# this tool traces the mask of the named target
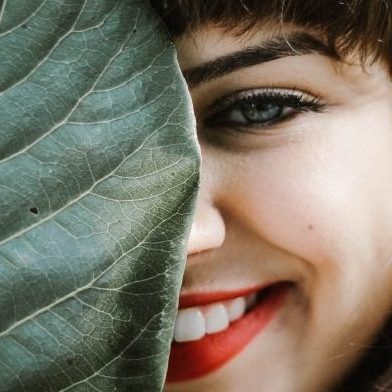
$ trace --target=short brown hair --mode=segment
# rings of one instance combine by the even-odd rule
[[[152,5],[163,19],[172,37],[177,37],[209,22],[215,23],[229,29],[235,30],[239,33],[257,25],[261,21],[269,20],[292,24],[322,32],[327,38],[327,45],[342,57],[354,51],[360,54],[362,60],[371,59],[371,60],[382,59],[387,63],[392,74],[392,0],[245,0],[150,0]]]

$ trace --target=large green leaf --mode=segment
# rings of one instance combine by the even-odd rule
[[[9,392],[40,391],[157,391],[162,390],[185,257],[185,246],[198,179],[198,151],[193,131],[194,123],[188,96],[176,62],[173,48],[145,0],[3,0],[0,4],[0,334],[0,390]]]

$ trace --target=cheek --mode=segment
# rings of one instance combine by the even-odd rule
[[[348,341],[365,342],[383,322],[383,317],[391,307],[392,293],[392,262],[392,130],[380,124],[371,126],[362,119],[361,125],[346,127],[351,122],[346,118],[340,118],[340,122],[336,122],[311,137],[306,133],[291,143],[272,150],[254,152],[241,161],[237,169],[236,184],[231,187],[231,211],[235,211],[236,218],[261,241],[265,241],[297,258],[296,267],[307,266],[309,274],[304,289],[310,304],[309,346],[329,348],[322,351],[320,355],[333,356],[346,346]],[[331,313],[336,321],[331,323]],[[338,329],[340,336],[335,336]]]
[[[392,130],[384,124],[370,123],[359,117],[356,123],[342,115],[338,119],[332,122],[321,131],[311,132],[307,130],[301,133],[297,140],[275,149],[254,152],[246,157],[238,167],[235,186],[232,191],[232,207],[237,213],[256,234],[269,242],[317,265],[326,261],[335,263],[340,269],[353,258],[357,258],[356,267],[375,257],[384,257],[391,252],[392,214]]]

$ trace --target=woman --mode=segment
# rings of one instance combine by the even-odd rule
[[[392,390],[388,375],[389,361],[387,325],[392,302],[392,86],[390,75],[392,60],[392,1],[305,1],[301,0],[241,1],[182,1],[152,2],[165,21],[177,46],[180,64],[192,95],[202,156],[201,185],[195,220],[192,228],[166,387],[167,392],[198,391],[230,392],[241,391],[295,392]]]

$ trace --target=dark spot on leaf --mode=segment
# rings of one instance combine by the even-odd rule
[[[313,224],[308,224],[308,228],[309,230],[313,230],[314,226]]]
[[[135,33],[137,32],[137,29],[135,27],[132,32]]]
[[[28,24],[26,23],[24,24],[22,24],[21,27],[23,29],[27,29],[28,28]]]
[[[74,361],[75,360],[71,357],[68,357],[66,360],[66,361],[68,365],[72,365]]]
[[[30,210],[30,212],[36,215],[38,214],[38,209],[35,207],[31,207]]]

